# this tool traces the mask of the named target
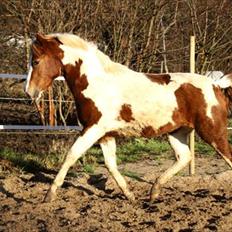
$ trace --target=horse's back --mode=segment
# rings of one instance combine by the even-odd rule
[[[130,131],[135,131],[135,134],[139,134],[139,132],[143,135],[147,134],[156,136],[162,134],[167,133],[182,126],[187,127],[194,128],[196,124],[208,120],[214,120],[214,116],[213,109],[221,106],[221,110],[226,111],[225,106],[221,103],[225,100],[221,99],[219,102],[217,91],[221,96],[221,90],[214,86],[212,81],[208,78],[204,76],[196,74],[170,73],[170,81],[167,83],[158,84],[153,81],[150,83],[145,80],[135,81],[128,87],[127,91],[123,92],[122,105],[120,112],[123,116],[123,111],[127,108],[127,112],[130,111],[130,118],[126,120],[125,125],[126,128],[130,128]],[[122,88],[126,90],[126,85]]]

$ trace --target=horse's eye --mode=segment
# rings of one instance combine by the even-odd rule
[[[33,59],[32,64],[33,67],[39,64],[39,61],[38,60],[34,60]]]

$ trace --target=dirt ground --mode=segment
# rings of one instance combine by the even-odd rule
[[[0,172],[0,231],[37,231],[41,232],[52,231],[83,231],[87,232],[94,231],[173,231],[232,231],[232,172],[220,157],[197,157],[196,162],[196,175],[191,177],[187,175],[188,169],[182,172],[171,181],[163,187],[160,197],[150,206],[148,201],[151,184],[159,174],[172,164],[173,160],[162,159],[157,161],[151,160],[146,160],[135,163],[130,163],[120,166],[120,171],[136,171],[142,179],[138,180],[126,177],[130,188],[135,193],[136,201],[131,203],[125,199],[104,166],[100,166],[94,175],[80,173],[75,177],[67,176],[65,183],[58,193],[57,199],[51,203],[42,203],[44,195],[57,171],[29,173],[24,173],[13,166],[7,161],[1,161]]]

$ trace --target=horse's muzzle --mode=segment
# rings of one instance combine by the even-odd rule
[[[35,88],[29,88],[25,89],[25,91],[27,94],[28,95],[33,99],[31,100],[37,100],[41,97],[42,91],[39,90]]]

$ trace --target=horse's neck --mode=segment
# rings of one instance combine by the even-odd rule
[[[138,73],[119,63],[114,62],[107,56],[99,50],[92,50],[91,52],[85,53],[78,53],[76,58],[75,56],[71,57],[76,60],[72,60],[70,65],[66,66],[65,74],[66,76],[66,80],[74,96],[78,90],[78,92],[83,91],[84,83],[88,82],[88,84],[94,83],[94,85],[103,78],[106,79],[115,78],[122,78],[124,79],[131,76],[138,75]],[[82,55],[78,57],[79,56],[78,55]]]

